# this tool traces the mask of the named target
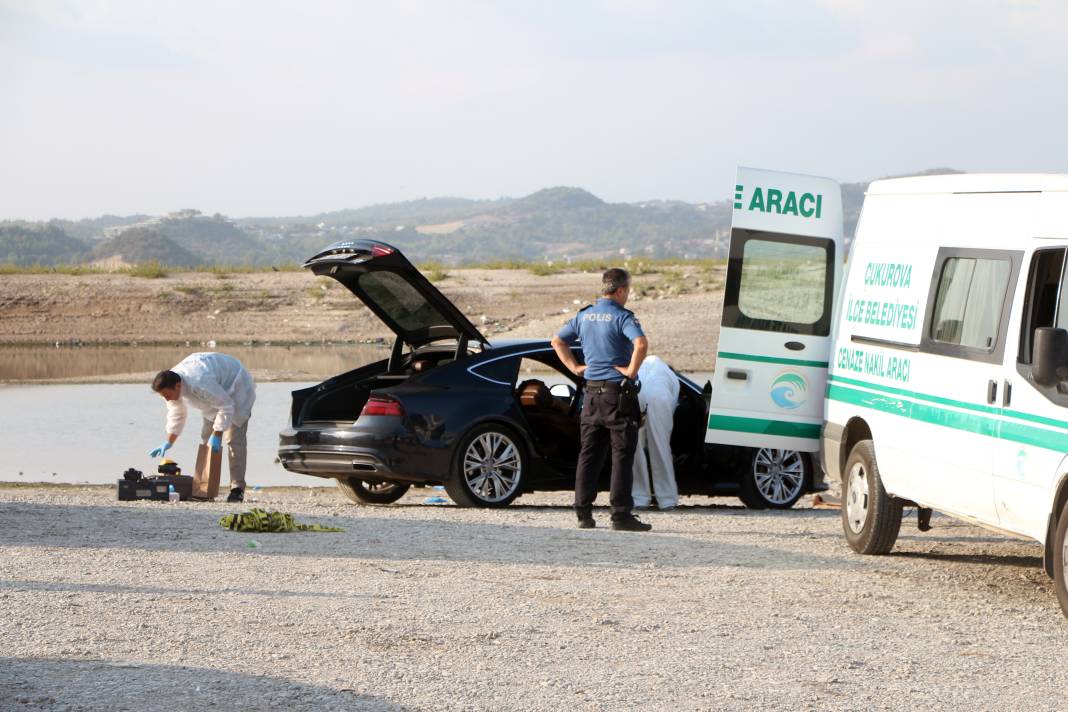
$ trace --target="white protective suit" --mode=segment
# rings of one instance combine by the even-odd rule
[[[255,384],[250,374],[236,358],[221,353],[208,352],[191,354],[171,369],[182,378],[181,397],[174,401],[167,401],[167,419],[166,430],[168,434],[180,435],[184,427],[189,404],[201,411],[205,420],[211,423],[211,430],[225,432],[232,427],[242,428],[249,420],[255,399]]]
[[[635,507],[648,507],[655,496],[659,509],[675,507],[678,503],[678,493],[670,443],[673,426],[674,412],[677,406],[680,387],[678,377],[666,363],[656,356],[648,356],[643,362],[639,370],[640,391],[638,397],[640,406],[645,415],[645,422],[639,432],[639,443],[634,462],[632,496]],[[646,459],[646,446],[648,446],[648,466]],[[650,465],[652,480],[652,489],[650,489]]]

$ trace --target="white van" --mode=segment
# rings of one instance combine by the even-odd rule
[[[805,343],[806,360],[828,365],[805,374],[809,393],[822,392],[821,460],[828,477],[842,480],[844,533],[850,546],[861,554],[889,553],[899,532],[903,506],[920,506],[1045,544],[1044,568],[1054,579],[1062,610],[1068,615],[1065,544],[1068,525],[1068,288],[1068,175],[946,175],[877,181],[869,186],[841,289],[834,300],[827,341]],[[802,332],[825,333],[815,309],[815,288],[796,298],[792,293],[814,283],[814,254],[779,307],[805,317]],[[801,341],[797,324],[755,322],[755,326],[776,327],[730,337],[760,346],[787,333]],[[752,271],[744,250],[736,255],[733,242],[747,237],[736,229],[732,235],[731,269],[743,275]],[[764,418],[781,419],[784,413],[772,399],[763,400]],[[764,183],[776,180],[789,187],[784,175],[748,171]],[[713,436],[719,395],[713,391],[709,434]],[[827,259],[826,273],[836,273],[841,263],[838,254]],[[747,205],[744,199],[735,203],[736,219]],[[786,235],[789,245],[809,244]]]

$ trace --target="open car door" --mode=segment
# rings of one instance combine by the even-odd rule
[[[832,313],[843,261],[843,223],[840,186],[831,179],[738,167],[723,309],[705,442],[812,452],[818,451],[831,342]]]

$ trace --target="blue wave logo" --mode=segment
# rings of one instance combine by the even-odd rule
[[[773,381],[770,392],[770,397],[778,407],[791,410],[800,407],[807,401],[808,393],[808,384],[805,378],[797,372],[788,371],[781,374]]]

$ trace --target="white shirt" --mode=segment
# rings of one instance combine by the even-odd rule
[[[641,384],[641,389],[638,395],[640,405],[643,411],[647,408],[650,399],[661,398],[675,404],[679,398],[680,385],[677,375],[665,362],[654,354],[645,358],[639,369],[638,378]]]
[[[181,377],[181,396],[173,401],[167,401],[167,416],[166,433],[180,436],[184,427],[188,410],[187,403],[202,411],[204,419],[213,421],[213,431],[226,431],[232,426],[240,427],[249,420],[255,399],[255,384],[250,374],[236,358],[217,352],[193,353],[171,369]]]

